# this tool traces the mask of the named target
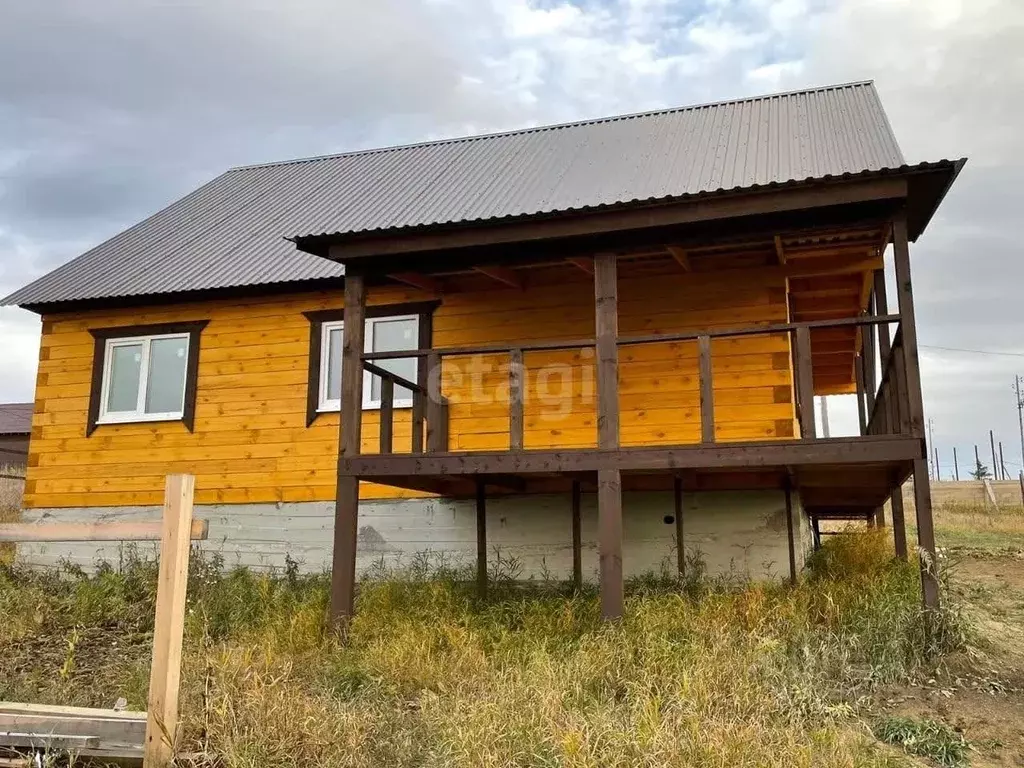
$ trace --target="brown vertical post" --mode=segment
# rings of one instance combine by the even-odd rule
[[[820,549],[821,543],[820,522],[818,517],[815,516],[811,518],[812,528],[813,545],[815,550]]]
[[[487,561],[486,514],[486,488],[484,480],[478,477],[476,484],[476,511],[477,533],[477,593],[480,598],[486,597],[488,584]]]
[[[863,380],[866,399],[866,412],[869,418],[874,408],[874,404],[877,388],[875,360],[876,360],[876,338],[877,328],[874,324],[862,327],[862,352]],[[874,316],[875,309],[874,291],[872,287],[868,301],[868,316]]]
[[[809,329],[805,326],[798,326],[795,333],[796,355],[796,374],[797,397],[801,426],[801,438],[806,439],[815,439],[815,421],[813,393],[814,389],[810,336]]]
[[[708,444],[715,442],[714,404],[714,392],[711,353],[711,341],[709,336],[700,336],[698,340],[699,358],[699,378],[702,442]]]
[[[958,460],[956,448],[954,445],[953,450],[954,476],[954,478],[958,483],[959,481]]]
[[[797,581],[796,549],[794,515],[792,500],[792,484],[791,479],[787,477],[784,488],[787,530],[790,577],[790,584],[795,585]]]
[[[915,502],[919,547],[922,551],[921,568],[923,601],[926,607],[935,608],[939,605],[938,583],[935,571],[937,565],[930,484],[924,437],[923,400],[911,274],[906,214],[902,212],[895,217],[893,224],[893,240],[897,290],[901,319],[900,323],[910,434],[921,439],[921,457],[914,461]]]
[[[424,447],[425,395],[419,391],[413,391],[413,403],[411,411],[411,452],[415,454],[423,453]],[[419,378],[422,387],[427,380],[427,374],[423,373]],[[419,369],[426,372],[425,358],[420,358],[422,364]]]
[[[381,383],[380,433],[380,443],[379,450],[381,454],[389,454],[393,453],[394,403],[394,380],[382,376]]]
[[[573,585],[576,590],[580,590],[582,586],[582,546],[581,523],[581,482],[577,480],[572,480],[572,537],[573,559]]]
[[[895,550],[897,557],[903,560],[907,559],[908,553],[907,539],[904,508],[902,485],[897,485],[891,494],[890,499]]]
[[[354,609],[355,569],[358,518],[359,478],[340,474],[343,460],[358,456],[360,449],[363,385],[362,357],[364,345],[366,293],[364,279],[359,275],[347,275],[345,280],[343,321],[344,327],[342,354],[339,456],[339,470],[337,482],[330,606],[330,621],[343,634]]]
[[[426,434],[426,450],[428,454],[447,451],[447,427],[445,423],[445,415],[444,400],[441,393],[441,356],[435,352],[431,352],[427,357],[428,380],[426,384],[427,393],[426,412],[427,429]]]
[[[888,309],[884,269],[876,269],[874,273],[874,299],[875,313],[880,316],[888,315]],[[878,325],[879,355],[880,368],[884,377],[890,351],[890,330],[887,324]]]
[[[511,349],[510,353],[509,376],[509,409],[510,431],[510,449],[515,451],[522,450],[524,446],[523,360],[523,353],[521,349]]]
[[[1000,477],[999,472],[999,465],[997,460],[993,430],[990,430],[990,442],[992,458],[992,479],[997,481]]]
[[[875,526],[883,529],[886,525],[886,520],[885,516],[884,505],[880,505],[882,506],[877,507],[874,513]]]
[[[854,371],[855,375],[857,404],[860,432],[861,435],[867,435],[867,415],[865,409],[865,389],[863,372],[864,368],[862,364],[863,358],[858,356],[855,362]]]
[[[673,479],[674,507],[677,547],[677,569],[680,577],[685,576],[685,552],[684,537],[683,514],[683,485],[681,477],[675,476]]]
[[[177,727],[181,664],[193,509],[194,477],[190,475],[170,475],[166,478],[153,641],[153,648],[144,750],[144,768],[166,768],[172,761]]]
[[[617,269],[616,257],[613,253],[600,253],[595,256],[595,311],[598,409],[598,448],[615,451],[619,446],[618,364],[617,343]],[[598,514],[601,609],[604,620],[618,619],[623,613],[622,517],[621,476],[620,469],[598,470]]]

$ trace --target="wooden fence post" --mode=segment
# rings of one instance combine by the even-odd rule
[[[172,762],[177,725],[181,662],[193,509],[194,477],[190,475],[169,475],[166,480],[153,643],[153,652],[144,747],[144,768],[164,768]]]

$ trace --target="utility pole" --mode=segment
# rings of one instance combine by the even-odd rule
[[[974,449],[976,460],[976,464],[975,471],[981,467],[980,460],[979,452],[977,444],[975,444]]]
[[[993,479],[999,479],[999,471],[996,458],[996,453],[994,437],[994,431],[990,429],[990,443],[993,467],[992,472]]]
[[[927,422],[928,434],[928,443],[931,448],[929,455],[929,462],[932,466],[934,478],[938,481],[937,464],[935,457],[936,456],[933,432],[933,419],[929,418]]]
[[[1008,475],[1005,464],[1003,453],[1003,448],[1002,443],[1003,442],[999,441],[999,454],[1001,473],[1001,480],[1008,480]]]
[[[954,477],[957,482],[959,482],[958,462],[957,457],[956,447],[954,445],[953,450],[954,472]]]
[[[822,435],[825,439],[830,437],[830,429],[828,408],[827,401],[828,403],[827,397],[823,396],[820,399],[821,405]]]
[[[1022,466],[1024,466],[1024,401],[1021,394],[1021,376],[1015,375],[1015,388],[1019,423],[1021,447]]]

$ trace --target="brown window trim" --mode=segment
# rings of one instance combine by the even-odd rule
[[[343,320],[343,308],[303,312],[303,315],[310,321],[309,360],[307,386],[307,403],[306,426],[311,426],[319,415],[319,396],[322,329],[323,323]],[[418,324],[418,345],[420,349],[430,348],[432,344],[432,326],[433,314],[440,305],[440,300],[367,306],[365,313],[366,319],[407,315],[417,315],[419,319]],[[421,369],[420,376],[424,376]]]
[[[99,416],[106,342],[111,339],[163,334],[189,334],[188,355],[186,363],[186,374],[183,411],[180,421],[190,432],[194,431],[194,423],[197,389],[197,379],[201,333],[210,320],[89,329],[94,339],[94,349],[86,436],[90,436],[97,428]],[[156,423],[141,421],[124,423]]]

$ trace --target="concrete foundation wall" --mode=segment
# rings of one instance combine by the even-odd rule
[[[699,553],[711,574],[737,573],[755,578],[782,578],[788,574],[788,550],[784,495],[778,491],[688,493],[685,497],[684,542],[688,555]],[[286,555],[299,562],[303,571],[330,569],[333,532],[333,502],[196,506],[196,516],[209,521],[209,538],[202,547],[222,554],[226,567],[241,565],[260,569],[284,567]],[[471,565],[476,561],[476,521],[474,501],[420,500],[363,501],[360,505],[357,568],[361,573],[380,564],[400,568],[429,553],[433,564]],[[488,555],[492,569],[499,555],[517,577],[570,578],[572,566],[570,498],[567,494],[488,499]],[[624,494],[624,570],[627,576],[676,569],[676,548],[672,493],[642,492]],[[55,567],[63,557],[89,569],[102,559],[117,565],[124,551],[121,543],[49,544],[20,545],[17,559],[26,564]],[[42,520],[67,522],[159,519],[159,507],[123,507],[96,509],[37,509],[24,512],[24,521]],[[582,508],[583,566],[585,579],[596,579],[598,566],[596,494],[584,494]],[[809,527],[794,493],[799,568],[809,546]],[[139,545],[140,551],[155,551],[156,543]]]

